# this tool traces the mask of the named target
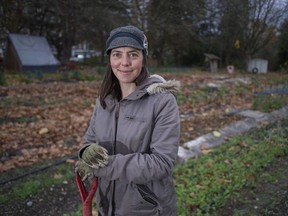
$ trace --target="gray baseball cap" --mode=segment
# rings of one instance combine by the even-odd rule
[[[143,31],[134,26],[129,25],[127,26],[119,27],[115,29],[110,32],[110,35],[106,42],[106,54],[107,54],[113,49],[126,46],[128,47],[132,47],[138,49],[143,50],[145,56],[149,55],[148,54],[148,42],[146,37]]]

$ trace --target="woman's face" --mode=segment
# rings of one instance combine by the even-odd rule
[[[134,83],[134,80],[138,77],[141,72],[143,64],[143,57],[144,59],[143,53],[141,50],[130,47],[119,47],[121,48],[116,48],[111,51],[110,58],[110,62],[112,70],[114,74],[117,78],[119,80],[120,84],[125,84]]]

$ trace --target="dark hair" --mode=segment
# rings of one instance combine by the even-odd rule
[[[100,103],[104,110],[106,108],[106,104],[105,99],[109,94],[116,98],[121,98],[121,90],[119,82],[112,70],[110,62],[110,53],[107,54],[108,61],[105,75],[100,88]],[[144,55],[143,62],[143,66],[141,72],[137,78],[135,80],[136,86],[140,85],[149,75],[149,73],[146,65],[147,61],[146,57]]]

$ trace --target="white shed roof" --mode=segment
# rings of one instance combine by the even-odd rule
[[[9,37],[16,51],[20,61],[21,61],[22,66],[41,66],[58,65],[60,64],[53,54],[45,37],[28,35],[14,34],[9,34]]]

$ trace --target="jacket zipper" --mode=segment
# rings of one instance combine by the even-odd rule
[[[116,104],[115,113],[115,130],[113,146],[113,150],[112,152],[114,156],[116,153],[116,144],[117,138],[118,122],[119,116],[120,104],[118,103]],[[112,215],[115,215],[115,187],[116,183],[114,179],[113,183],[112,200]]]
[[[113,155],[116,154],[116,150],[115,152],[116,146],[117,135],[118,125],[119,113],[120,107],[119,102],[116,106],[115,111],[115,132],[114,136],[113,151]]]

